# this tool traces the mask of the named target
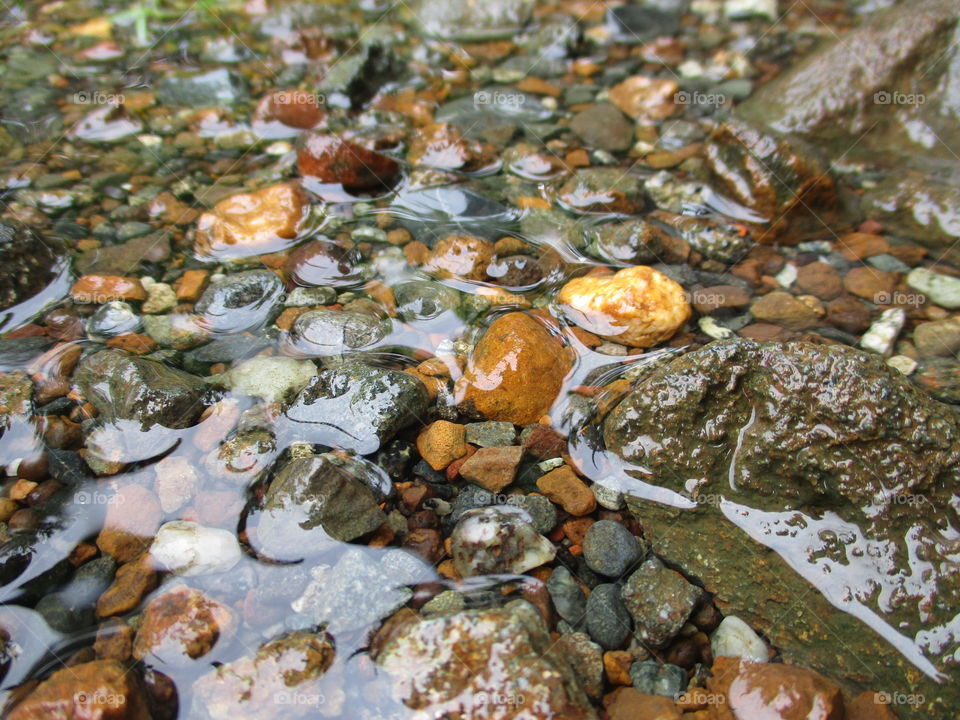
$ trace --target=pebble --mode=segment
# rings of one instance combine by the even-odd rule
[[[438,420],[426,426],[419,434],[416,441],[417,450],[423,459],[435,470],[443,470],[453,462],[467,453],[465,426],[443,420]]]
[[[741,619],[732,615],[724,618],[711,637],[711,649],[714,657],[734,657],[758,663],[766,663],[769,659],[769,651],[765,642]]]
[[[206,596],[202,591],[180,585],[154,597],[143,610],[140,627],[134,640],[133,655],[135,659],[172,667],[186,667],[193,660],[205,655],[234,628],[236,620],[230,608]]]
[[[687,688],[687,674],[684,669],[672,664],[661,664],[655,661],[635,662],[631,667],[629,673],[635,689],[647,695],[654,695],[674,698],[682,694]]]
[[[647,695],[639,692],[634,687],[621,687],[603,699],[610,720],[681,720],[682,716],[671,698]]]
[[[145,597],[157,587],[158,577],[153,561],[149,554],[143,554],[134,561],[121,565],[117,571],[112,585],[103,592],[96,603],[96,612],[99,619],[127,613],[138,607]]]
[[[128,303],[120,301],[110,301],[100,306],[87,321],[86,330],[89,338],[99,340],[107,340],[121,335],[140,332],[143,326],[139,316]]]
[[[861,339],[859,344],[861,348],[883,355],[888,355],[892,352],[895,343],[906,322],[906,312],[901,308],[891,308],[884,311],[881,315],[871,326]]]
[[[525,512],[519,509],[505,506],[496,506],[467,511],[460,518],[451,535],[452,556],[455,567],[462,577],[496,573],[523,573],[553,560],[556,550],[552,544],[532,527]]]
[[[788,288],[797,280],[799,274],[796,266],[791,263],[787,263],[779,273],[775,277],[775,279],[781,287]]]
[[[382,154],[332,135],[314,133],[307,137],[297,154],[297,164],[300,175],[315,178],[324,183],[334,183],[342,185],[349,192],[362,192],[389,189],[401,169],[395,160]]]
[[[936,357],[955,357],[960,350],[960,318],[954,317],[920,324],[914,329],[913,336],[914,344],[920,357],[926,359]]]
[[[939,306],[949,309],[955,309],[960,308],[960,278],[943,275],[924,268],[916,268],[907,275],[906,284],[911,288],[925,295],[930,301]]]
[[[159,527],[163,513],[158,500],[154,493],[139,485],[128,485],[117,490],[108,505],[103,527],[98,536],[96,543],[101,551],[112,556],[121,562],[127,562],[134,559],[148,548],[156,531]]]
[[[478,423],[470,423],[465,426],[466,442],[481,447],[510,446],[516,441],[516,430],[512,423],[500,421],[490,421]]]
[[[233,533],[222,529],[206,527],[190,521],[170,521],[160,527],[150,548],[150,554],[163,569],[181,576],[192,576],[213,574],[227,572],[239,562],[242,554],[239,544]]]
[[[821,318],[814,309],[787,292],[775,291],[763,296],[754,302],[750,309],[751,314],[757,321],[771,323],[797,331],[807,330],[819,324]]]
[[[329,305],[335,302],[337,297],[336,290],[331,287],[318,287],[314,288],[296,287],[286,295],[283,303],[285,307],[311,307],[323,305]]]
[[[439,279],[459,278],[469,280],[483,280],[486,276],[486,270],[494,256],[494,245],[483,239],[467,235],[450,235],[437,242],[423,266],[424,270]]]
[[[556,526],[558,514],[556,508],[546,497],[537,494],[525,495],[513,494],[508,496],[508,501],[514,506],[522,509],[530,516],[532,526],[540,533],[547,534]]]
[[[905,377],[910,375],[918,368],[918,362],[912,358],[904,355],[895,355],[887,360],[887,364],[901,372]]]
[[[679,88],[675,80],[668,78],[651,78],[646,76],[636,75],[627,79],[609,89],[610,101],[633,119],[662,120],[673,114],[676,109],[674,98]]]
[[[575,627],[581,625],[586,617],[587,597],[575,578],[566,567],[561,565],[553,569],[546,583],[547,589],[558,615]]]
[[[797,273],[796,285],[798,290],[814,295],[823,300],[832,300],[843,293],[843,281],[840,275],[834,267],[827,263],[818,261],[802,266]]]
[[[268,403],[291,400],[317,373],[317,369],[312,361],[282,356],[257,356],[240,364],[223,374],[223,382],[226,387],[237,393],[261,399]]]
[[[738,20],[753,17],[761,17],[772,21],[778,19],[778,5],[777,0],[724,0],[724,13],[728,18]]]
[[[536,486],[543,494],[570,514],[578,517],[590,514],[596,509],[596,498],[591,490],[574,472],[569,466],[564,465],[548,473],[537,480]]]
[[[620,270],[611,277],[590,276],[573,279],[563,286],[557,298],[569,318],[580,327],[610,341],[633,347],[650,347],[671,338],[691,316],[691,310],[683,288],[661,272],[647,266],[635,266]]]
[[[621,524],[610,520],[601,520],[591,525],[583,541],[583,556],[588,566],[595,572],[608,577],[617,578],[627,571],[642,557],[646,550],[637,537]]]
[[[147,298],[142,307],[142,311],[146,314],[161,314],[173,310],[177,304],[177,296],[172,286],[165,283],[153,282],[147,288]]]
[[[850,293],[879,305],[888,304],[896,286],[898,275],[894,273],[890,273],[864,266],[851,269],[844,278],[844,287]],[[960,299],[957,304],[960,306]]]
[[[701,317],[698,321],[698,326],[704,334],[711,338],[719,340],[732,338],[736,334],[730,329],[719,325],[713,318],[707,317]]]
[[[621,510],[624,506],[624,496],[622,492],[615,488],[608,487],[601,482],[592,484],[591,488],[599,505],[607,509],[615,511]]]
[[[144,301],[147,295],[139,279],[112,275],[104,275],[90,274],[81,276],[73,285],[70,292],[71,296],[75,302],[83,304],[102,304],[113,300]]]
[[[569,662],[582,687],[589,697],[597,698],[602,694],[603,686],[603,650],[599,645],[591,641],[588,634],[581,632],[561,634],[558,642],[561,650]]]
[[[622,593],[624,603],[636,624],[636,635],[642,641],[654,647],[663,646],[679,632],[701,599],[702,591],[690,583],[680,574],[664,566],[658,558],[650,557],[626,581]]]
[[[199,324],[210,331],[222,333],[236,333],[256,330],[263,326],[278,307],[284,290],[283,282],[278,275],[268,270],[250,270],[229,275],[209,285],[195,305],[194,310],[201,317]]]
[[[631,618],[621,598],[622,587],[617,584],[600,584],[595,587],[587,598],[586,607],[586,627],[591,638],[606,650],[615,650],[623,646],[631,632]]]
[[[586,146],[616,152],[625,150],[631,146],[633,139],[633,126],[612,103],[600,102],[576,114],[570,124],[570,129],[580,137]]]

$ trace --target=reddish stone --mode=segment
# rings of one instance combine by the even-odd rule
[[[523,446],[527,453],[540,460],[546,460],[560,457],[567,451],[567,442],[565,437],[549,426],[538,423],[527,427],[522,435]]]
[[[134,561],[123,564],[118,568],[113,584],[99,597],[96,608],[98,617],[104,618],[129,612],[138,607],[145,596],[157,587],[158,579],[152,560],[148,554],[144,554]]]
[[[305,142],[303,146],[298,152],[298,171],[303,176],[314,177],[325,183],[338,183],[350,191],[370,191],[380,189],[388,189],[399,173],[400,167],[396,161],[388,157],[332,135],[320,134],[313,134]]]
[[[142,301],[146,299],[146,293],[139,279],[119,276],[90,274],[82,276],[75,282],[71,289],[71,297],[78,303],[102,304],[114,300],[123,300]]]
[[[844,279],[844,287],[848,292],[879,305],[885,305],[890,304],[893,292],[896,287],[898,279],[898,273],[881,271],[871,267],[863,266],[851,269]]]
[[[301,129],[311,129],[317,126],[326,116],[325,110],[320,106],[317,94],[301,90],[291,90],[289,91],[275,91],[262,98],[255,109],[253,117],[254,122],[264,122],[277,121],[290,127]]]
[[[154,493],[140,485],[129,485],[119,489],[110,499],[103,528],[97,539],[97,545],[101,551],[114,557],[120,562],[128,562],[147,550],[161,522],[163,514],[159,501]]]
[[[229,608],[209,598],[201,591],[186,587],[179,587],[153,599],[145,608],[141,625],[134,640],[133,655],[138,660],[149,659],[172,665],[182,665],[207,654],[214,646],[222,635],[232,628],[234,620]]]
[[[498,446],[478,449],[460,468],[460,475],[465,479],[491,492],[496,493],[508,486],[514,481],[519,465],[524,453],[523,447],[513,446],[504,447]]]
[[[537,480],[536,484],[538,489],[553,502],[559,505],[568,513],[575,516],[581,516],[588,515],[596,509],[596,500],[592,491],[574,472],[569,466],[564,465],[546,474]]]
[[[827,322],[838,328],[854,334],[862,333],[871,325],[871,312],[869,307],[862,301],[850,295],[842,295],[827,304]]]

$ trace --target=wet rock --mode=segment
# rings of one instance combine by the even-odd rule
[[[9,716],[11,720],[48,720],[53,717],[74,718],[89,718],[93,720],[150,720],[151,716],[146,696],[137,674],[130,672],[127,667],[115,660],[97,660],[64,668],[52,674],[15,707]]]
[[[457,399],[461,409],[469,413],[477,413],[490,420],[505,421],[519,426],[535,422],[550,410],[562,386],[563,380],[572,365],[564,347],[542,324],[527,314],[515,312],[498,317],[490,326],[474,350],[463,376],[456,384]]]
[[[98,597],[110,584],[116,568],[116,561],[107,555],[93,560],[80,567],[74,574],[68,585],[61,590],[44,596],[37,602],[35,609],[54,630],[65,633],[72,633],[94,624],[94,607]]]
[[[140,627],[134,640],[133,656],[150,664],[156,663],[173,666],[183,666],[209,653],[221,638],[234,627],[234,616],[228,607],[209,598],[201,591],[186,587],[178,587],[155,597],[144,609]]]
[[[588,515],[596,509],[596,498],[590,489],[573,471],[569,466],[564,465],[547,473],[537,480],[537,488],[553,502],[559,505],[567,512],[577,517]]]
[[[173,521],[166,523],[159,528],[149,551],[152,558],[156,561],[160,568],[181,576],[191,576],[213,574],[227,572],[239,562],[242,554],[238,541],[232,532],[222,529],[206,527],[190,521]]]
[[[587,597],[577,581],[566,567],[559,565],[552,572],[546,583],[546,586],[558,615],[573,626],[579,626],[587,615]]]
[[[653,3],[632,3],[610,9],[608,13],[608,23],[617,41],[632,44],[641,44],[661,36],[667,37],[676,34],[680,28],[679,17],[681,12],[671,9],[657,6]]]
[[[354,52],[340,56],[328,68],[318,88],[325,97],[327,103],[359,110],[365,106],[385,84],[396,81],[404,74],[405,68],[403,62],[398,59],[385,42],[367,40],[368,33],[361,33],[356,47],[351,48]]]
[[[407,373],[374,367],[351,361],[321,371],[299,395],[285,413],[289,429],[296,437],[310,442],[349,449],[360,454],[373,453],[401,429],[424,417],[428,403],[427,391],[421,382]]]
[[[28,229],[18,225],[0,224],[0,305],[0,309],[5,309],[32,297],[49,284],[54,278],[57,259],[53,247],[46,242],[42,242]]]
[[[665,567],[659,559],[654,557],[645,561],[627,580],[623,588],[622,595],[626,607],[635,621],[637,635],[644,642],[655,647],[663,646],[679,632],[700,600],[702,591],[688,582],[678,573]]]
[[[613,168],[597,168],[577,171],[573,178],[563,185],[560,190],[559,198],[564,205],[573,211],[581,213],[615,213],[628,215],[641,213],[647,203],[641,180],[636,177]]]
[[[687,686],[687,673],[680,667],[670,664],[661,664],[654,661],[636,662],[630,668],[629,673],[635,689],[646,695],[654,695],[668,697],[677,697],[683,693]]]
[[[935,358],[923,362],[912,378],[916,383],[933,397],[943,402],[953,404],[960,404],[960,363],[945,359]]]
[[[583,541],[583,555],[587,564],[593,571],[605,576],[617,578],[627,571],[642,557],[646,550],[638,539],[625,527],[619,523],[607,520],[601,520],[591,525]]]
[[[143,328],[140,318],[128,303],[117,301],[111,301],[101,306],[87,321],[87,334],[91,339],[100,340],[106,340],[119,335],[138,332]]]
[[[525,495],[515,494],[509,494],[506,501],[513,506],[521,509],[527,513],[530,517],[531,524],[538,533],[547,534],[556,526],[558,514],[556,508],[546,497],[536,494]]]
[[[494,0],[488,3],[481,4],[460,0],[449,2],[442,0],[417,0],[412,9],[422,34],[438,39],[474,42],[479,42],[511,37],[521,31],[530,18],[535,5],[534,0]]]
[[[480,448],[460,466],[460,474],[464,479],[492,492],[496,493],[508,486],[514,481],[519,465],[524,453],[524,448],[517,446],[499,447]]]
[[[398,314],[407,321],[424,320],[429,320],[440,316],[456,309],[460,301],[457,291],[442,284],[426,281],[409,281],[397,285],[393,287],[394,296],[396,301]]]
[[[661,210],[652,212],[650,216],[664,223],[678,234],[680,242],[684,242],[691,248],[709,259],[728,264],[739,262],[755,245],[750,236],[744,233],[742,226],[727,222],[715,221],[707,218],[679,215]]]
[[[640,264],[685,262],[689,254],[689,244],[669,234],[659,225],[643,219],[634,219],[621,222],[603,225],[590,233],[591,239],[590,251],[602,259],[619,263]]]
[[[385,625],[373,641],[372,657],[393,680],[393,695],[412,710],[421,710],[432,716],[483,717],[565,716],[592,719],[595,715],[566,660],[552,645],[545,625],[534,607],[525,601],[515,601],[502,608],[466,611],[422,619],[412,615],[399,615]]]
[[[188,428],[203,410],[204,383],[200,378],[167,366],[160,362],[128,354],[122,351],[109,349],[97,352],[82,359],[74,375],[74,381],[80,388],[87,400],[95,406],[104,421],[131,420],[138,422],[144,431],[157,424],[169,428]]]
[[[633,144],[633,126],[612,103],[599,103],[576,114],[571,122],[570,127],[573,132],[577,134],[588,147],[616,152],[628,149]]]
[[[213,209],[201,215],[198,221],[194,251],[200,258],[226,259],[247,257],[277,251],[291,244],[302,230],[308,211],[306,195],[299,186],[291,183],[284,183],[267,187],[252,193],[244,193],[231,196],[217,203]]]
[[[730,120],[719,127],[712,135],[705,148],[706,163],[724,192],[770,224],[762,234],[767,237],[796,236],[813,229],[818,231],[823,227],[813,213],[818,213],[827,220],[835,203],[834,184],[828,170],[811,150],[798,141],[783,139],[740,120]]]
[[[272,557],[283,559],[299,559],[309,552],[316,552],[332,546],[336,541],[349,542],[373,531],[385,522],[386,516],[378,506],[378,500],[368,486],[346,468],[334,464],[323,455],[292,460],[286,464],[272,482],[264,498],[264,507],[259,517],[257,537],[263,550]]]
[[[241,76],[223,68],[213,70],[181,73],[164,77],[158,86],[157,91],[158,100],[163,104],[195,108],[228,106],[246,97],[247,93],[246,83]]]
[[[359,257],[355,250],[348,250],[329,240],[317,238],[299,247],[290,255],[285,265],[285,275],[297,285],[312,288],[322,286],[326,288],[349,287],[363,282],[367,277],[357,266]]]
[[[820,323],[820,315],[811,307],[787,292],[776,291],[763,296],[754,302],[750,309],[751,313],[756,321],[767,322],[798,331],[812,328]]]
[[[490,421],[478,423],[470,423],[465,426],[465,438],[468,443],[481,447],[497,447],[513,445],[516,438],[516,431],[512,423],[500,421]]]
[[[216,450],[208,455],[203,464],[204,469],[212,476],[236,486],[245,487],[252,483],[272,462],[279,452],[276,437],[267,429],[246,429],[223,441]]]
[[[396,161],[386,156],[335,136],[323,134],[311,134],[304,142],[297,155],[298,170],[301,176],[314,178],[324,183],[337,183],[349,192],[365,192],[389,189],[399,174],[400,166]]]
[[[334,634],[370,629],[382,619],[397,610],[409,601],[413,594],[408,586],[431,579],[433,573],[411,553],[396,549],[375,555],[360,548],[350,548],[340,556],[335,565],[318,565],[311,570],[311,581],[303,595],[292,603],[293,609],[310,617],[318,624],[323,624]]]
[[[466,577],[494,573],[523,573],[552,560],[556,551],[553,545],[544,537],[537,533],[529,523],[529,517],[523,510],[506,506],[472,509],[462,515],[452,533],[452,554],[454,563],[461,576]]]
[[[724,310],[737,309],[747,306],[750,301],[750,294],[741,287],[730,285],[718,285],[703,288],[692,293],[692,303],[697,312],[706,315]]]
[[[585,330],[617,343],[634,347],[650,347],[670,338],[690,318],[691,310],[682,287],[660,272],[644,265],[621,269],[611,277],[586,276],[569,281],[561,290],[557,299],[570,319]]]
[[[326,117],[326,113],[317,95],[301,90],[291,90],[289,91],[275,91],[264,96],[258,104],[253,115],[253,122],[255,127],[259,124],[278,122],[288,127],[303,130],[308,130],[314,128]]]
[[[603,686],[603,651],[601,647],[592,641],[586,633],[578,632],[561,634],[559,642],[564,650],[581,685],[589,697],[597,698],[602,694]]]
[[[493,244],[476,237],[461,235],[451,235],[438,242],[422,268],[439,279],[445,279],[453,277],[474,280],[484,279],[487,268],[494,255]]]
[[[177,350],[190,350],[202,344],[209,339],[208,331],[203,325],[203,320],[199,316],[182,314],[169,314],[167,315],[145,315],[142,319],[146,335],[163,348],[171,348]]]
[[[901,308],[890,308],[882,313],[860,340],[859,345],[863,349],[883,355],[891,355],[895,343],[906,322],[906,312]]]
[[[334,662],[335,652],[332,639],[328,635],[303,632],[295,632],[264,644],[256,652],[220,666],[197,680],[193,686],[195,709],[211,720],[255,720],[270,715],[297,718],[307,717],[317,712],[324,703],[325,698],[318,681]]]
[[[399,193],[390,206],[391,213],[399,220],[401,225],[419,239],[429,245],[436,240],[452,235],[467,235],[495,241],[509,228],[515,219],[515,211],[469,188],[453,186],[442,186],[416,190],[406,190]]]
[[[257,329],[267,322],[276,309],[283,291],[283,283],[275,273],[267,270],[252,270],[230,275],[206,289],[194,308],[201,317],[201,324],[213,332],[232,333]]]
[[[495,148],[483,143],[465,138],[457,127],[449,123],[431,123],[418,129],[410,143],[408,158],[412,165],[442,170],[458,170],[473,172],[487,168],[496,161]]]
[[[316,309],[306,312],[298,316],[291,329],[291,340],[296,350],[305,355],[313,357],[321,357],[339,355],[349,351],[361,350],[374,345],[385,337],[390,329],[390,322],[385,318],[371,313],[345,310]]]
[[[843,291],[843,282],[838,272],[832,265],[818,261],[802,266],[797,272],[796,286],[800,291],[814,295],[823,300],[831,300],[839,296]]]
[[[845,716],[843,697],[840,688],[832,682],[808,669],[777,663],[754,663],[732,658],[718,658],[714,665],[713,675],[708,682],[708,688],[711,692],[722,693],[726,698],[726,705],[734,718],[761,717],[766,714],[784,718],[804,718],[813,715],[829,720],[842,720]]]
[[[734,341],[715,343],[671,361],[653,372],[606,417],[604,432],[607,447],[645,468],[647,481],[673,491],[679,504],[713,493],[723,496],[718,505],[698,502],[695,511],[659,506],[628,496],[628,503],[661,556],[702,581],[724,606],[770,638],[787,660],[830,672],[853,688],[861,681],[843,670],[842,658],[854,652],[877,673],[876,683],[895,685],[916,674],[914,662],[933,671],[948,646],[930,646],[926,632],[951,621],[952,613],[916,612],[917,604],[960,594],[955,578],[932,570],[920,586],[910,584],[915,570],[911,553],[921,552],[936,566],[946,549],[936,538],[917,533],[917,507],[922,505],[923,521],[953,522],[949,502],[940,488],[953,483],[960,465],[957,422],[951,411],[914,386],[880,357],[841,346]],[[866,577],[884,593],[902,594],[912,600],[893,607],[856,593]],[[803,595],[810,611],[790,624],[781,624],[782,604]],[[930,689],[925,709],[951,702],[942,687],[922,680],[918,684]],[[866,617],[878,633],[898,632],[898,653],[856,619]],[[755,542],[774,550],[743,555],[744,542]],[[734,576],[751,578],[747,585],[728,582]],[[871,558],[866,547],[877,548],[880,556]],[[907,537],[920,545],[909,551]],[[698,480],[688,486],[677,478]],[[658,398],[671,397],[668,408]],[[831,512],[820,514],[825,502]]]
[[[611,720],[681,720],[680,711],[671,698],[647,695],[631,687],[622,687],[604,697],[604,704]]]
[[[925,295],[929,301],[944,308],[953,309],[960,308],[960,278],[940,274],[924,268],[916,268],[907,275],[906,282],[909,287]]]
[[[292,399],[310,380],[318,371],[312,361],[303,361],[281,356],[259,356],[241,363],[224,374],[224,385],[234,392],[258,398],[270,403]]]
[[[955,318],[918,324],[913,333],[913,340],[920,357],[927,359],[937,357],[955,357],[960,350],[960,319]]]
[[[868,306],[860,300],[848,294],[844,294],[827,304],[827,314],[826,319],[831,325],[851,333],[857,334],[865,331],[870,324],[871,312]]]
[[[71,296],[76,302],[84,304],[100,304],[118,300],[142,301],[146,299],[146,293],[138,279],[119,276],[90,274],[81,276],[73,285],[70,292]]]
[[[463,456],[467,451],[464,426],[443,420],[438,420],[425,427],[418,436],[416,442],[417,450],[423,459],[427,461],[434,470],[444,470],[449,464]]]
[[[109,499],[104,523],[96,542],[101,551],[112,556],[121,562],[129,561],[146,551],[161,521],[162,513],[156,494],[141,486],[132,484],[119,488]],[[78,500],[84,502],[102,495],[89,496],[78,494]]]
[[[96,604],[96,612],[99,619],[127,613],[138,607],[147,594],[154,590],[158,583],[157,573],[152,560],[148,554],[144,554],[135,560],[124,564],[117,571],[113,584],[101,595]]]
[[[622,590],[620,586],[615,584],[600,584],[595,587],[587,599],[586,608],[586,627],[591,638],[606,650],[614,650],[623,646],[631,632],[631,619],[621,596]]]
[[[731,615],[724,618],[711,637],[711,650],[714,658],[727,657],[732,657],[759,663],[767,662],[769,658],[769,650],[765,642],[743,621],[739,618]]]
[[[543,279],[544,271],[539,261],[535,258],[523,255],[513,255],[504,257],[497,257],[488,264],[485,271],[488,278],[500,285],[507,287],[523,288],[535,285]]]
[[[638,75],[631,77],[609,89],[610,101],[633,119],[663,120],[673,114],[676,109],[674,101],[679,88],[675,80],[668,78],[652,78]]]

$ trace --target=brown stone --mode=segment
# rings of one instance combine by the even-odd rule
[[[809,329],[819,324],[820,316],[808,305],[788,293],[780,291],[775,291],[759,298],[751,307],[750,312],[756,320],[782,326],[797,331]]]
[[[751,298],[749,294],[740,287],[729,285],[719,285],[692,291],[692,303],[697,312],[703,315],[708,315],[722,308],[742,308],[749,304]]]
[[[565,437],[551,427],[537,423],[526,428],[521,436],[523,446],[527,453],[539,460],[546,460],[561,457],[567,449],[567,442]]]
[[[673,100],[679,88],[675,80],[667,78],[653,78],[635,75],[610,88],[609,100],[626,114],[635,119],[643,118],[654,120],[662,120],[673,114],[677,108]]]
[[[604,697],[604,705],[611,720],[679,720],[683,717],[673,701],[668,697],[646,695],[631,687],[618,689]]]
[[[117,618],[112,618],[99,626],[93,647],[98,659],[125,661],[131,657],[134,629],[124,621]]]
[[[97,545],[101,551],[114,557],[120,562],[128,562],[147,550],[161,522],[163,513],[156,495],[148,489],[138,485],[128,485],[118,489],[108,505],[103,528],[97,538]]]
[[[418,129],[410,143],[408,154],[408,159],[411,165],[426,167],[442,170],[453,170],[474,171],[490,166],[495,160],[496,149],[491,146],[477,141],[465,139],[459,129],[450,123],[431,123]]]
[[[139,279],[119,276],[90,274],[81,276],[74,284],[71,289],[71,296],[75,302],[87,304],[102,304],[114,300],[121,300],[142,301],[146,299],[146,293]]]
[[[847,291],[855,295],[870,301],[878,305],[890,304],[892,295],[898,281],[898,273],[887,272],[866,266],[862,266],[851,269],[844,279],[844,286]]]
[[[304,129],[313,129],[325,118],[326,113],[320,102],[317,94],[301,90],[291,90],[289,91],[277,91],[267,94],[258,104],[253,115],[253,121],[262,123],[276,121],[293,128]]]
[[[466,454],[465,426],[443,420],[438,420],[425,427],[418,436],[416,442],[417,449],[423,459],[435,470],[444,470],[450,463]]]
[[[179,587],[154,598],[145,608],[141,625],[134,640],[133,655],[137,660],[158,661],[164,664],[181,665],[207,654],[214,646],[222,635],[231,629],[234,622],[233,615],[229,608],[209,598],[201,591],[186,587]]]
[[[134,561],[123,564],[118,568],[113,583],[98,599],[96,608],[98,617],[103,618],[123,614],[131,611],[138,607],[147,594],[154,590],[158,584],[158,576],[149,554],[143,554]]]
[[[299,175],[317,178],[320,182],[341,184],[347,191],[360,192],[388,189],[399,174],[400,166],[394,159],[332,135],[324,134],[311,134],[297,153]]]
[[[832,325],[838,328],[854,334],[863,333],[871,324],[871,312],[869,307],[862,301],[850,295],[844,294],[828,303],[826,321]]]
[[[475,280],[484,280],[486,269],[494,255],[493,245],[487,241],[467,235],[451,235],[437,242],[431,254],[424,264],[424,270],[433,274],[441,280],[452,277]]]
[[[837,270],[830,264],[818,261],[799,267],[796,283],[796,287],[802,291],[816,296],[824,300],[831,300],[843,293],[843,282]]]
[[[915,329],[913,335],[914,343],[920,356],[924,358],[943,357],[954,357],[960,350],[960,316],[952,318],[919,324]]]
[[[561,342],[533,317],[521,312],[512,312],[497,318],[482,337],[471,356],[464,374],[456,384],[456,394],[461,409],[471,413],[477,413],[490,420],[504,420],[520,426],[536,422],[550,410],[572,365],[572,360]]]
[[[867,691],[860,694],[846,705],[846,720],[897,720],[897,714],[889,707],[888,700],[882,693]]]
[[[185,302],[195,303],[201,296],[207,285],[209,277],[209,271],[205,270],[187,270],[183,274],[174,284],[174,289],[178,300]]]
[[[460,475],[468,481],[478,485],[491,492],[496,493],[508,486],[514,481],[518,467],[524,453],[523,447],[511,446],[505,447],[499,446],[495,447],[479,448],[460,468]]]
[[[850,233],[839,238],[838,245],[839,252],[847,259],[853,261],[861,260],[876,255],[887,253],[890,249],[889,243],[880,236],[866,233]]]
[[[604,669],[607,680],[611,685],[629,686],[632,685],[632,680],[629,674],[629,669],[634,661],[633,655],[629,652],[620,650],[606,651],[603,656]]]
[[[549,472],[537,480],[537,488],[554,503],[561,506],[568,513],[575,516],[581,516],[588,515],[596,509],[596,499],[592,491],[574,472],[569,466],[565,465]]]
[[[59,670],[43,682],[10,712],[8,720],[151,720],[146,697],[136,672],[131,672],[122,664],[114,660],[95,660]]]

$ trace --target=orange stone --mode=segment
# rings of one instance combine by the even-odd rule
[[[451,277],[475,280],[483,280],[486,276],[486,269],[494,254],[493,245],[486,240],[466,235],[451,235],[437,242],[423,269],[433,274],[439,279],[446,279]]]
[[[434,470],[440,471],[445,469],[455,460],[466,454],[465,426],[443,420],[438,420],[425,427],[418,436],[416,442],[417,449],[420,454]]]
[[[123,300],[142,301],[146,299],[146,293],[138,279],[120,276],[91,274],[82,276],[77,280],[71,289],[71,296],[76,303],[93,304],[102,304],[114,300]]]
[[[143,554],[132,562],[125,563],[118,568],[113,584],[99,597],[96,607],[97,616],[103,618],[130,612],[139,606],[146,595],[157,587],[158,581],[157,573],[152,560],[149,554]]]
[[[138,660],[149,659],[163,664],[178,665],[189,664],[190,660],[205,656],[226,632],[234,626],[234,616],[228,607],[207,597],[203,592],[189,587],[178,587],[154,598],[144,609],[142,622],[134,640],[133,655]]]
[[[637,75],[629,78],[611,88],[609,92],[609,100],[622,111],[634,119],[645,118],[656,120],[662,120],[673,114],[676,109],[674,98],[679,88],[675,80],[667,78],[651,78]]]
[[[121,562],[128,562],[147,550],[162,519],[162,512],[158,498],[153,492],[139,485],[129,485],[119,489],[109,498],[104,526],[97,538],[97,545],[101,551],[112,556]]]
[[[632,654],[626,651],[615,651],[606,651],[603,656],[604,669],[607,680],[611,685],[632,686],[632,680],[629,674],[629,669],[634,661]]]
[[[209,276],[209,271],[205,270],[188,270],[174,283],[174,289],[178,300],[185,302],[195,303],[201,296],[207,285]]]
[[[567,512],[575,516],[581,516],[588,515],[596,509],[596,499],[592,491],[574,472],[569,466],[565,465],[551,471],[537,480],[536,484],[538,489],[553,502],[559,505]]]

